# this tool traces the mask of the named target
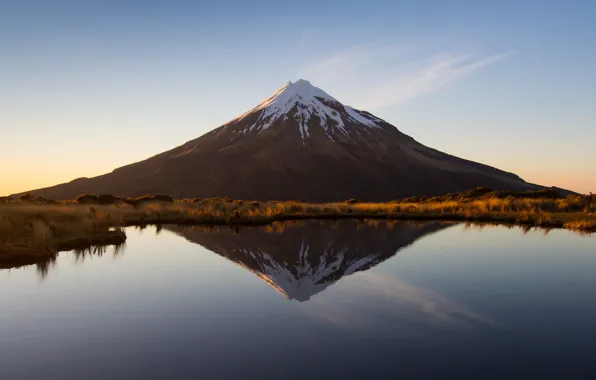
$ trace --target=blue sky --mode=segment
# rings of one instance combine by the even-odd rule
[[[306,79],[344,103],[373,112],[426,145],[460,156],[511,171],[532,182],[596,192],[596,21],[596,1],[352,1],[248,2],[222,1],[205,3],[185,1],[0,1],[0,190],[3,195],[67,181],[77,177],[97,175],[174,147],[215,128],[251,108],[289,80]]]

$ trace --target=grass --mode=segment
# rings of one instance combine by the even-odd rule
[[[70,204],[59,204],[53,205],[19,203],[7,205],[0,205],[0,268],[3,260],[17,263],[34,261],[41,256],[46,256],[62,250],[67,250],[83,248],[93,245],[106,244],[119,244],[125,241],[126,236],[120,229],[116,229],[112,213],[107,211],[93,212],[87,207]]]
[[[98,198],[86,196],[81,204],[75,201],[57,202],[34,198],[0,204],[0,258],[18,258],[52,254],[60,250],[82,248],[99,244],[120,244],[127,238],[121,230],[124,226],[157,224],[244,225],[266,225],[276,221],[310,219],[338,219],[342,218],[399,220],[397,219],[459,221],[540,227],[548,229],[563,228],[588,233],[596,231],[596,195],[580,196],[575,194],[565,198],[551,196],[537,197],[534,192],[525,197],[515,193],[475,191],[430,198],[411,198],[383,203],[360,203],[353,199],[344,202],[324,203],[305,203],[293,201],[271,201],[267,202],[232,200],[226,198],[188,199],[173,201],[164,196],[160,199],[149,196],[136,198],[132,201],[120,201],[126,198],[102,196],[104,200],[109,199],[116,200],[113,205],[89,204]]]

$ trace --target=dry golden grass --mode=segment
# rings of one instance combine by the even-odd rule
[[[64,246],[82,244],[87,240],[89,243],[114,240],[118,233],[110,230],[111,227],[117,227],[118,223],[114,220],[112,211],[93,212],[91,207],[70,204],[48,205],[14,204],[14,205],[0,205],[0,255],[5,255],[16,252],[25,252],[29,254],[46,254],[55,251]]]
[[[18,203],[0,205],[0,255],[12,252],[53,252],[73,241],[96,243],[104,239],[116,239],[110,228],[137,225],[173,223],[177,224],[232,225],[270,224],[276,221],[306,219],[363,218],[465,221],[510,224],[548,228],[563,228],[589,232],[596,231],[596,197],[571,196],[563,199],[491,198],[455,200],[397,201],[385,203],[358,203],[354,201],[316,204],[291,201],[271,201],[267,202],[247,201],[232,201],[222,198],[178,200],[174,202],[152,202],[136,205],[122,203],[114,205],[85,205],[69,202],[54,204],[36,204]]]

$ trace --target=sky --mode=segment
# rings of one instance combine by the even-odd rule
[[[304,78],[345,104],[372,112],[422,143],[445,152],[515,173],[530,182],[585,192],[596,191],[596,19],[596,1],[489,1],[280,1],[56,1],[0,0],[0,196],[110,172],[117,167],[144,159],[195,138],[223,124],[255,106],[288,81]]]

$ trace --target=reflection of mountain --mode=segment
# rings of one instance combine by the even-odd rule
[[[305,221],[291,226],[283,225],[283,232],[270,232],[262,228],[246,228],[237,233],[227,228],[208,231],[199,228],[176,226],[168,226],[167,229],[224,257],[253,272],[287,298],[306,301],[343,277],[358,271],[364,271],[395,255],[398,251],[426,235],[445,228],[449,225],[436,222],[420,224],[403,222],[379,223],[375,226],[369,225],[352,220],[342,220],[337,222]]]

